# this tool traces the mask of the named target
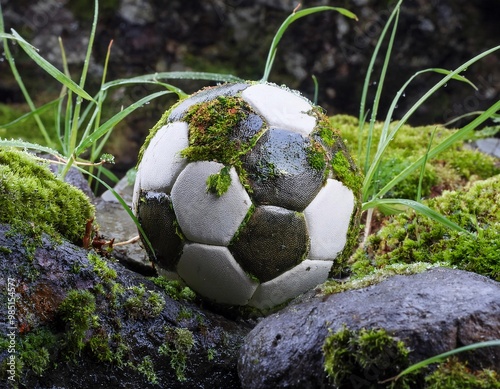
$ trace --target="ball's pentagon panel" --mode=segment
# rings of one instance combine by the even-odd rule
[[[150,241],[154,252],[148,251],[154,263],[169,277],[178,278],[201,296],[218,304],[231,305],[247,305],[261,311],[272,309],[321,283],[344,267],[357,237],[359,220],[361,178],[338,133],[321,110],[297,92],[271,84],[251,82],[221,85],[204,89],[182,100],[165,113],[146,139],[138,168],[132,208]]]

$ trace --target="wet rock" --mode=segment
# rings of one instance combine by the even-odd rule
[[[322,346],[330,330],[336,332],[344,326],[352,330],[382,328],[402,340],[411,350],[408,358],[413,363],[458,347],[482,341],[500,338],[500,284],[482,276],[458,270],[437,268],[423,273],[407,276],[395,276],[370,287],[327,296],[316,296],[307,301],[291,306],[262,320],[248,335],[242,348],[238,363],[239,375],[244,388],[282,388],[286,387],[317,388],[329,387],[323,364]],[[470,368],[489,368],[500,372],[500,348],[491,347],[478,350],[466,356]]]
[[[189,292],[174,284],[157,285],[150,279],[128,270],[116,262],[104,259],[66,242],[56,242],[44,236],[35,237],[18,234],[7,225],[0,225],[0,290],[10,292],[15,299],[14,307],[9,306],[7,293],[0,293],[0,338],[4,346],[9,326],[14,328],[18,372],[15,379],[19,387],[40,388],[53,388],[126,387],[135,388],[240,387],[236,369],[237,352],[248,329],[244,323],[237,323],[203,309],[189,301],[193,297]],[[6,382],[4,364],[9,354],[6,346],[0,348],[1,381]],[[8,317],[8,307],[15,308],[14,317]]]

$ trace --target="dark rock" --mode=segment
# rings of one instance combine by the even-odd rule
[[[413,363],[458,347],[482,341],[500,338],[500,284],[485,277],[458,270],[437,268],[423,273],[409,276],[395,276],[371,287],[327,296],[318,296],[297,305],[292,305],[260,322],[248,335],[242,348],[238,363],[239,375],[244,388],[318,388],[329,387],[323,364],[322,346],[330,329],[335,332],[341,329],[343,325],[352,330],[382,328],[402,340],[411,350],[409,359]],[[500,350],[497,346],[477,350],[466,357],[470,368],[489,368],[500,372]]]
[[[15,378],[21,388],[64,388],[71,389],[95,387],[120,388],[148,388],[160,387],[177,388],[240,387],[236,369],[237,352],[248,329],[244,323],[240,324],[204,310],[175,294],[173,299],[161,288],[147,278],[132,272],[114,261],[89,259],[88,252],[66,242],[56,243],[45,236],[36,238],[20,235],[5,225],[0,225],[0,290],[0,317],[2,346],[0,350],[1,380],[6,383],[4,364],[9,354],[5,345],[9,326],[14,326],[18,366],[21,374]],[[67,305],[68,297],[77,290],[76,295],[95,302],[95,308],[78,320],[76,314],[68,319]],[[8,317],[7,290],[15,286],[15,318]],[[80,348],[75,351],[70,346],[75,339],[76,328],[82,320],[88,324],[82,333]],[[142,372],[148,357],[157,380],[156,384]],[[193,348],[177,346],[181,335],[186,335]],[[74,305],[74,312],[82,312],[83,306]],[[166,344],[168,350],[162,354],[159,349]]]

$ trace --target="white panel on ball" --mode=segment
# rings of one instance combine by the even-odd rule
[[[162,191],[169,194],[172,188],[174,182],[178,175],[187,164],[187,160],[180,155],[181,151],[188,147],[188,127],[187,123],[181,122],[174,122],[167,125],[158,130],[144,154],[138,169],[138,175],[141,181],[140,185],[143,191],[151,190],[159,192]]]
[[[227,246],[246,215],[252,203],[246,191],[240,182],[234,167],[230,169],[231,184],[228,190],[219,197],[215,194],[207,192],[207,178],[211,175],[219,173],[224,165],[216,162],[202,161],[188,164],[178,177],[172,189],[172,201],[176,216],[182,231],[189,240],[200,243]]]
[[[257,84],[245,89],[242,93],[243,99],[251,105],[258,113],[264,117],[270,127],[275,127],[295,132],[307,136],[312,132],[316,125],[316,118],[308,114],[312,107],[305,98],[291,91],[279,87],[266,84]]]
[[[333,260],[345,246],[351,217],[355,206],[355,200],[352,191],[345,186],[339,181],[332,179],[328,179],[326,184],[319,192],[311,203],[305,208],[304,213],[310,237],[310,251],[308,259]]]
[[[332,262],[326,261],[305,260],[290,270],[275,278],[267,282],[260,284],[249,302],[249,305],[262,310],[266,310],[272,308],[289,300],[324,282],[327,278],[332,266]]]
[[[235,260],[227,248],[223,247],[193,243],[185,246],[177,267],[178,274],[191,288],[203,296],[221,304],[241,305],[245,305],[254,293],[257,287],[257,283],[251,281]]]

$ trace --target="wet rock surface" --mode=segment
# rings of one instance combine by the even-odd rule
[[[7,225],[0,225],[0,289],[6,291],[8,282],[15,285],[17,328],[16,332],[18,361],[34,339],[39,339],[35,351],[47,350],[46,361],[43,365],[43,375],[30,370],[40,365],[40,360],[25,360],[23,373],[16,379],[20,387],[33,388],[79,388],[100,387],[117,388],[160,387],[177,388],[240,387],[236,371],[236,360],[239,347],[248,329],[244,323],[240,324],[205,310],[177,296],[175,301],[149,279],[128,270],[116,262],[106,261],[106,268],[99,262],[89,260],[87,251],[65,242],[54,242],[45,236],[36,238],[18,234]],[[90,320],[81,340],[84,346],[76,352],[71,348],[77,317],[61,308],[76,289],[80,296],[92,295],[91,300],[95,301],[95,310],[81,320]],[[7,294],[3,292],[0,296],[0,323],[4,337],[8,328]],[[7,349],[1,349],[0,362],[8,356]],[[187,336],[188,344],[180,342],[181,336]],[[45,342],[37,337],[43,330]],[[74,305],[75,313],[84,308]]]
[[[458,347],[482,341],[500,338],[500,284],[482,276],[458,270],[436,268],[423,273],[409,276],[395,276],[371,287],[327,296],[317,296],[299,304],[289,306],[283,310],[264,319],[249,333],[241,350],[238,367],[239,375],[244,388],[282,388],[286,387],[315,388],[330,387],[323,366],[322,346],[330,328],[334,333],[344,326],[352,330],[382,328],[402,340],[412,350],[408,358],[413,363]],[[500,372],[500,349],[492,347],[478,350],[467,356],[470,368],[489,368]]]

